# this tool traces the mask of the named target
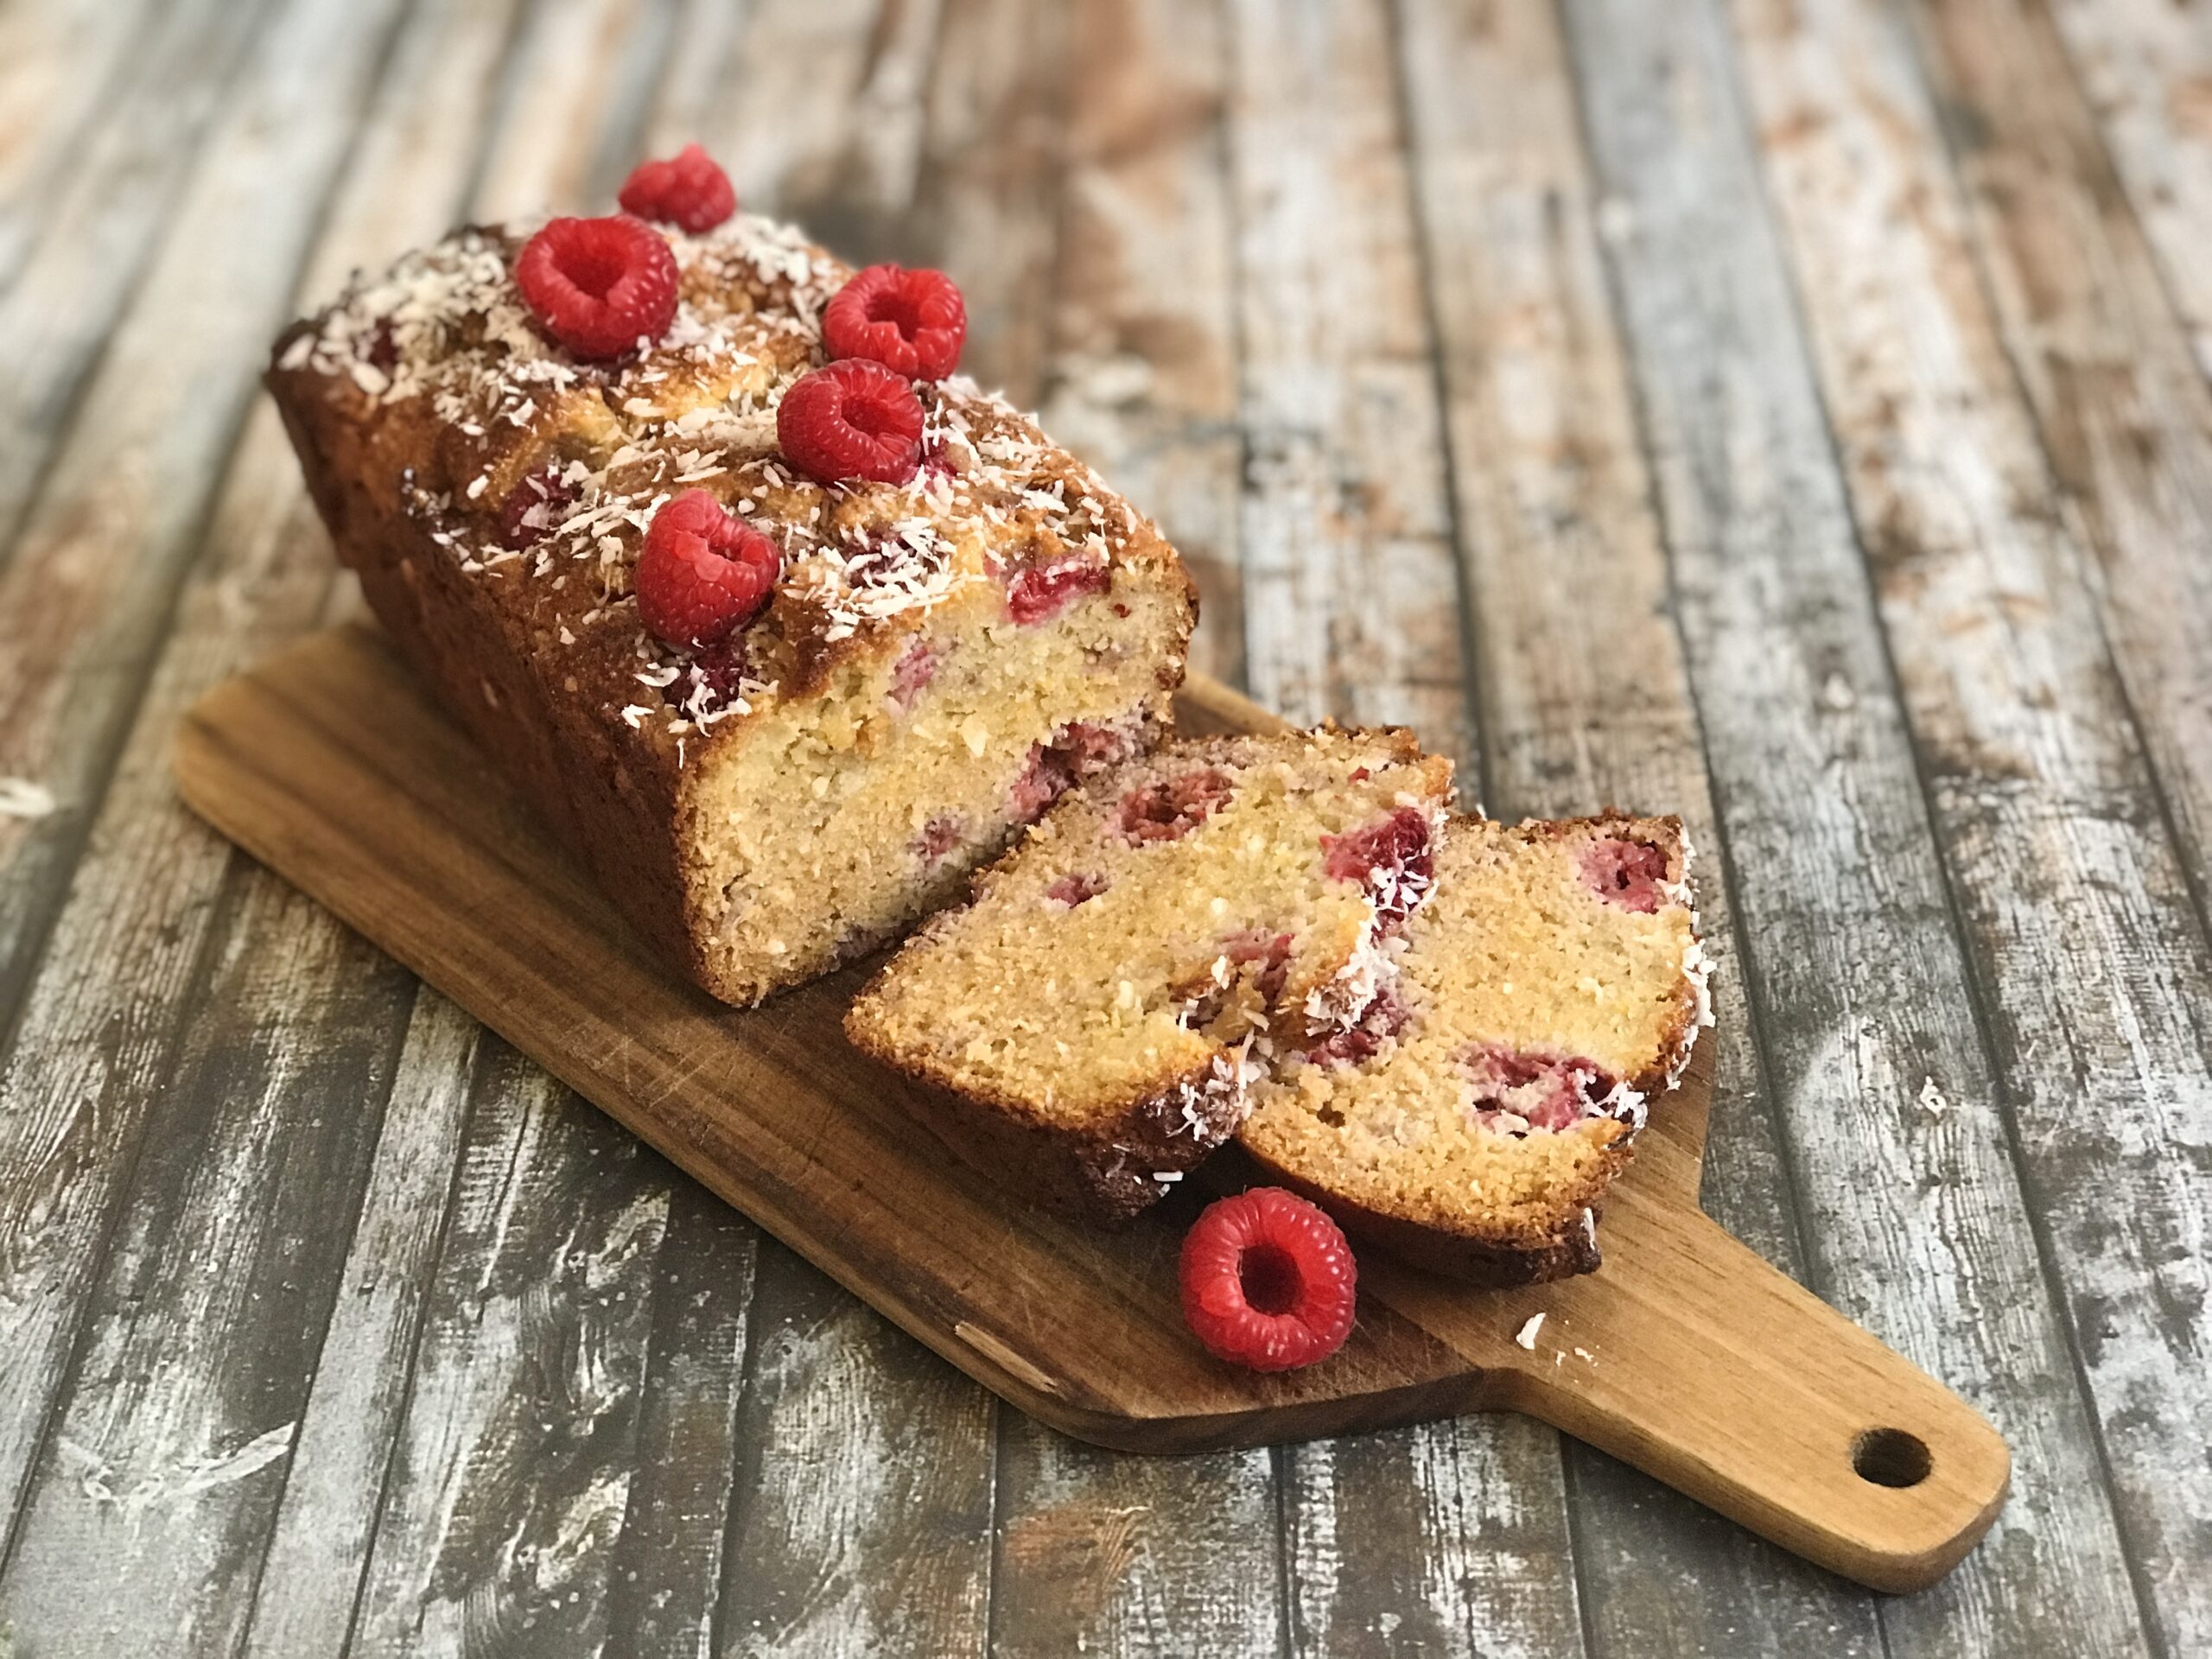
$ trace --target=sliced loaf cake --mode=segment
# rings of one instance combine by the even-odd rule
[[[1677,818],[1603,817],[1513,826],[1465,817],[1451,821],[1436,850],[1433,893],[1405,928],[1395,981],[1357,1025],[1324,1044],[1284,1052],[1254,1090],[1239,1141],[1271,1177],[1323,1204],[1348,1230],[1427,1267],[1484,1283],[1530,1282],[1589,1271],[1599,1264],[1593,1211],[1624,1163],[1649,1098],[1675,1083],[1708,1014],[1702,953],[1687,877],[1690,850]]]
[[[1433,843],[1451,798],[1449,761],[1423,755],[1408,733],[1324,731],[1183,741],[1079,785],[1046,816],[1019,849],[980,877],[970,906],[939,915],[907,943],[849,1010],[848,1035],[866,1053],[932,1086],[922,1104],[949,1144],[1022,1193],[1106,1219],[1128,1216],[1152,1202],[1234,1130],[1269,1052],[1348,1042],[1392,973],[1392,943],[1428,891]]]

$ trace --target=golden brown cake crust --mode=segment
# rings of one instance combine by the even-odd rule
[[[709,758],[741,744],[777,709],[843,695],[861,667],[880,671],[962,583],[1005,583],[1030,566],[1084,563],[1170,601],[1148,719],[1161,727],[1196,612],[1196,590],[1158,530],[1007,404],[959,378],[919,388],[928,416],[923,469],[911,485],[822,486],[798,475],[777,455],[772,405],[792,379],[822,361],[817,315],[851,269],[782,226],[742,215],[703,238],[670,233],[683,276],[683,305],[664,341],[612,367],[575,361],[537,334],[507,272],[521,232],[471,227],[354,285],[334,304],[279,337],[266,378],[333,541],[403,652],[496,763],[581,855],[632,921],[712,992],[741,1003],[809,973],[731,972],[709,959],[699,871],[687,848],[687,803]],[[785,572],[766,613],[737,641],[741,669],[712,683],[702,656],[662,645],[639,625],[629,576],[652,511],[677,490],[703,487],[775,536],[785,549]],[[856,934],[848,956],[877,942]]]

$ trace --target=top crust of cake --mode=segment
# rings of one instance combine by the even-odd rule
[[[1705,962],[1687,875],[1690,850],[1678,819],[1607,817],[1515,826],[1454,818],[1438,852],[1435,897],[1408,924],[1394,1009],[1368,1026],[1376,1039],[1365,1057],[1282,1067],[1259,1088],[1239,1139],[1265,1168],[1321,1199],[1350,1225],[1427,1264],[1496,1283],[1557,1276],[1597,1265],[1590,1211],[1624,1163],[1649,1099],[1675,1084],[1709,1014]]]
[[[468,227],[352,283],[337,302],[277,340],[269,381],[302,445],[353,486],[342,502],[319,490],[326,514],[389,503],[495,601],[568,692],[592,706],[625,760],[671,787],[680,769],[776,703],[821,695],[844,662],[891,657],[946,599],[973,583],[1005,584],[1024,571],[1127,573],[1172,588],[1194,619],[1195,592],[1158,530],[1004,400],[959,376],[917,387],[927,415],[922,464],[911,483],[815,483],[777,455],[776,408],[798,377],[823,363],[819,315],[854,271],[790,227],[742,213],[702,237],[664,228],[682,279],[676,319],[663,338],[613,365],[581,360],[545,338],[530,315],[511,272],[528,227]],[[664,645],[639,623],[631,576],[652,513],[677,492],[705,488],[784,547],[785,573],[764,614],[723,647],[698,653]],[[1162,666],[1163,689],[1180,679],[1180,657]]]

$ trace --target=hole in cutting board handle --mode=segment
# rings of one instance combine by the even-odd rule
[[[1925,1442],[1908,1431],[1886,1427],[1864,1431],[1853,1443],[1851,1460],[1855,1471],[1865,1480],[1883,1486],[1898,1489],[1913,1487],[1926,1478],[1932,1469],[1932,1456]]]

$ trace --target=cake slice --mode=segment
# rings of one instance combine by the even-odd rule
[[[1433,893],[1407,923],[1395,982],[1357,1026],[1325,1044],[1285,1052],[1253,1092],[1239,1141],[1271,1178],[1317,1200],[1349,1230],[1423,1266],[1486,1284],[1525,1283],[1589,1271],[1599,1264],[1593,1213],[1602,1193],[1624,1165],[1649,1099],[1675,1082],[1709,1014],[1704,961],[1686,874],[1690,851],[1678,819],[1605,817],[1515,826],[1455,817],[1436,849]]]
[[[827,363],[823,318],[856,273],[790,228],[741,213],[699,233],[626,219],[555,221],[534,238],[503,226],[464,229],[368,276],[277,341],[268,379],[323,519],[384,626],[484,751],[584,856],[631,920],[715,996],[745,1005],[881,944],[944,901],[1071,782],[1153,743],[1166,727],[1196,611],[1192,584],[1155,528],[1013,407],[957,374],[890,385],[919,436],[893,482],[831,473],[823,483],[794,462],[779,412],[793,385]],[[772,543],[766,607],[711,643],[670,643],[640,620],[639,552],[659,512],[693,490]],[[517,281],[524,248],[570,261],[555,274],[556,310]],[[931,346],[957,346],[957,293],[933,312]],[[855,338],[886,326],[863,307]],[[626,332],[617,301],[646,320]],[[880,306],[881,280],[854,301]]]
[[[950,1146],[1021,1193],[1101,1218],[1124,1217],[1149,1204],[1231,1134],[1270,1049],[1347,1042],[1393,974],[1393,942],[1428,893],[1432,845],[1451,798],[1449,761],[1423,755],[1406,732],[1323,731],[1183,741],[1082,784],[977,883],[971,905],[936,917],[902,948],[849,1011],[847,1033],[862,1052],[931,1086],[920,1105]]]

